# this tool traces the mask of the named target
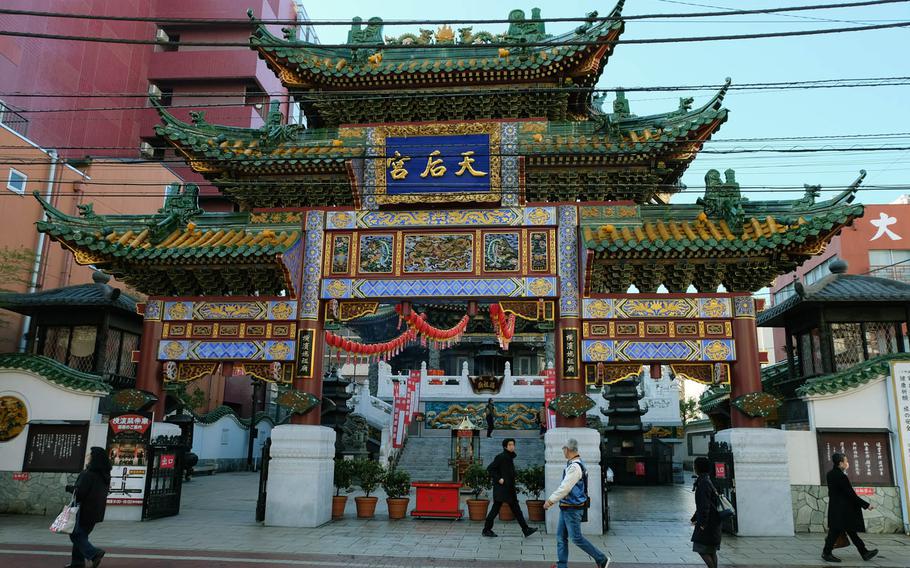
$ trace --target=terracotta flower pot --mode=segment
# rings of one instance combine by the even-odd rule
[[[507,504],[503,504],[500,509],[498,517],[500,521],[514,521],[514,516],[511,509]]]
[[[489,502],[489,500],[485,499],[467,499],[466,501],[469,513],[469,519],[473,521],[482,521],[486,518]]]
[[[388,513],[390,519],[401,519],[405,517],[409,503],[409,498],[387,498]]]
[[[527,500],[528,520],[531,521],[545,521],[545,512],[543,508],[545,501],[541,500]]]
[[[333,496],[332,509],[332,519],[339,519],[343,518],[348,497],[346,496]]]
[[[372,518],[375,513],[375,509],[378,501],[377,497],[373,496],[367,497],[362,496],[354,498],[357,510],[357,518]]]

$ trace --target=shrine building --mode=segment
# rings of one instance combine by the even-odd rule
[[[671,376],[730,386],[729,424],[716,437],[730,443],[737,463],[740,534],[793,534],[789,485],[772,474],[788,468],[781,431],[763,428],[761,386],[753,293],[821,251],[830,239],[864,212],[853,200],[862,177],[833,198],[822,201],[812,189],[798,200],[754,201],[744,198],[734,171],[707,171],[703,197],[695,204],[673,204],[684,171],[729,118],[724,103],[730,80],[703,101],[685,97],[663,114],[636,116],[622,90],[605,97],[595,89],[625,29],[621,1],[607,14],[592,13],[562,36],[549,34],[537,11],[512,10],[505,32],[448,27],[384,37],[382,19],[354,20],[344,47],[315,45],[259,24],[249,43],[301,105],[308,125],[288,124],[275,105],[262,129],[237,128],[210,123],[201,111],[182,118],[153,99],[162,120],[156,133],[235,205],[234,213],[211,213],[200,209],[196,185],[174,188],[162,208],[144,215],[66,215],[42,200],[48,217],[37,228],[73,253],[76,263],[98,267],[147,295],[136,387],[159,396],[156,417],[162,417],[165,382],[188,382],[214,374],[243,374],[282,385],[281,403],[295,414],[291,423],[273,428],[266,524],[313,527],[328,521],[336,431],[323,425],[323,376],[340,361],[391,362],[394,372],[435,371],[446,379],[422,384],[421,397],[433,402],[436,414],[449,410],[472,379],[487,391],[532,409],[544,403],[548,367],[554,391],[547,403],[556,420],[546,437],[548,490],[560,481],[564,439],[578,438],[593,486],[601,486],[601,432],[586,426],[586,416],[603,386],[652,377]],[[594,493],[589,531],[599,532],[599,496]],[[617,456],[634,445],[613,444]],[[295,491],[304,475],[309,491]]]

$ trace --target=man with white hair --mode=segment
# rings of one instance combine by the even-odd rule
[[[611,558],[604,554],[582,535],[581,530],[582,517],[590,505],[588,494],[588,478],[586,468],[579,455],[577,439],[569,438],[562,447],[567,463],[560,486],[551,494],[544,504],[544,508],[548,509],[558,503],[560,508],[559,520],[557,530],[557,555],[558,561],[554,568],[567,568],[568,558],[568,539],[594,559],[598,568],[608,568]]]

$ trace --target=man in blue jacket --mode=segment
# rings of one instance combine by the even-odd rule
[[[598,568],[608,568],[611,558],[604,554],[582,535],[581,530],[582,516],[589,504],[587,489],[588,481],[586,468],[579,455],[577,439],[569,438],[562,448],[567,461],[561,484],[545,502],[544,506],[547,510],[558,503],[560,508],[559,520],[557,530],[557,553],[558,561],[555,568],[567,568],[568,556],[568,539],[594,559]]]

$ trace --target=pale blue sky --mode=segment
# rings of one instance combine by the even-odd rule
[[[910,27],[887,30],[817,36],[738,41],[618,46],[602,77],[599,88],[646,86],[720,84],[729,75],[735,83],[877,77],[910,76]],[[894,133],[908,133],[888,140],[840,140],[826,143],[841,146],[910,146],[910,86],[894,87],[768,91],[731,91],[724,102],[731,115],[715,139]],[[857,153],[700,155],[682,179],[691,189],[701,191],[706,170],[734,168],[742,186],[801,186],[805,182],[835,189],[851,183],[861,168],[868,171],[865,185],[910,184],[910,151]],[[721,35],[851,26],[910,20],[910,3],[861,8],[791,13],[798,17],[777,14],[714,19],[638,20],[628,21],[623,39],[659,37]],[[515,0],[461,0],[454,2],[428,2],[424,0],[389,0],[385,2],[304,2],[310,17],[316,20],[379,16],[385,19],[506,18],[510,9],[541,7],[543,17],[576,17],[597,9],[604,16],[615,3],[543,0],[523,5]],[[694,0],[689,4],[656,0],[628,0],[624,15],[705,11],[714,9],[691,4],[729,9],[820,4],[823,0],[796,0],[757,2]],[[629,93],[632,113],[645,115],[675,110],[680,96],[694,96],[696,107],[714,94],[704,91],[670,93]],[[322,26],[316,29],[322,43],[344,43],[347,26]],[[888,203],[909,190],[899,191],[863,191],[858,199],[865,203]],[[826,141],[764,142],[770,147],[820,147]],[[578,23],[547,23],[547,32],[557,34],[575,27]],[[385,27],[386,36],[416,31],[417,26]],[[474,30],[504,31],[506,24],[474,25]],[[780,198],[788,194],[746,193],[751,199]],[[698,195],[686,194],[674,201],[693,201]],[[707,145],[719,149],[732,147],[732,143]],[[737,147],[755,147],[740,143]]]

